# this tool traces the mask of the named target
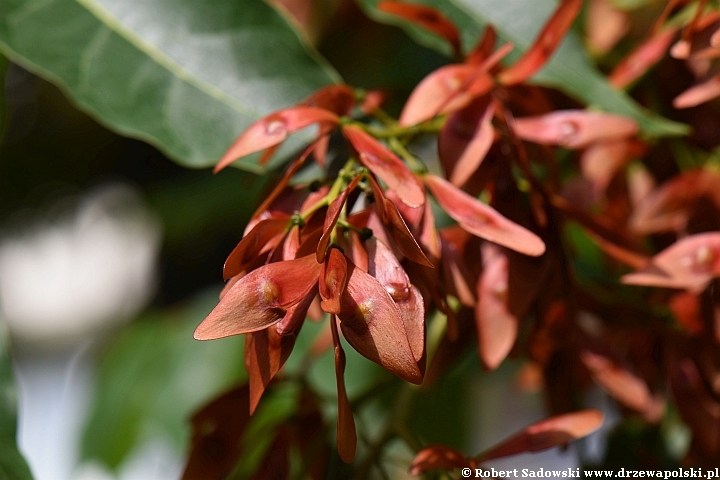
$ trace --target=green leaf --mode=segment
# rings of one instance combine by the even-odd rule
[[[155,313],[139,319],[122,331],[105,352],[100,365],[97,389],[89,421],[85,429],[82,447],[82,458],[98,460],[115,469],[135,446],[156,436],[162,436],[181,451],[187,444],[189,434],[188,420],[193,412],[210,398],[244,377],[242,338],[234,337],[208,342],[199,342],[192,338],[193,330],[218,301],[214,293],[200,298],[190,308],[176,308],[164,313]]]
[[[237,136],[252,122],[272,111],[292,105],[323,85],[339,80],[338,75],[320,56],[300,39],[281,15],[260,0],[0,0],[0,49],[12,60],[60,85],[74,101],[111,128],[121,133],[148,141],[185,166],[206,167],[214,164]],[[287,148],[298,147],[301,138],[295,138]],[[252,162],[245,162],[246,169],[259,170]]]
[[[33,478],[27,463],[18,449],[16,443],[17,415],[17,400],[10,357],[5,340],[6,329],[4,324],[0,322],[0,480],[29,480]]]
[[[532,82],[541,85],[556,88],[589,106],[633,118],[638,122],[644,134],[654,137],[684,135],[690,131],[686,125],[668,120],[642,107],[623,91],[613,89],[599,71],[591,64],[578,37],[571,31],[551,59],[540,72],[533,77]],[[511,62],[530,46],[547,18],[552,14],[557,2],[548,0],[426,0],[421,2],[435,7],[456,23],[462,32],[463,44],[467,52],[476,43],[483,28],[488,24],[493,24],[502,39],[515,45],[514,55],[508,56]],[[418,41],[443,53],[449,53],[447,42],[396,17],[377,12],[375,5],[381,0],[359,0],[368,13],[378,20],[397,24],[403,27]]]
[[[655,0],[610,0],[613,7],[624,10],[634,10],[639,8],[648,6],[650,4]]]
[[[382,12],[377,9],[377,4],[384,0],[357,0],[367,15],[380,22],[401,26],[416,42],[435,50],[449,57],[452,55],[452,48],[446,40],[394,15]],[[408,3],[424,4],[435,8],[440,11],[457,26],[460,32],[462,45],[465,52],[472,48],[479,39],[486,22],[478,22],[451,0],[408,0]]]

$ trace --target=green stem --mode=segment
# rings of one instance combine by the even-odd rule
[[[439,346],[447,331],[447,316],[439,312],[435,316],[428,329],[426,337],[426,364],[430,365],[433,358]]]
[[[352,122],[353,125],[365,131],[374,137],[379,139],[383,139],[395,137],[412,137],[422,133],[438,133],[446,121],[444,117],[436,117],[434,119],[418,124],[407,127],[403,127],[396,124],[381,126],[375,126],[357,122]]]
[[[394,152],[398,154],[401,158],[407,162],[415,172],[420,173],[427,173],[427,168],[424,163],[415,157],[405,146],[397,137],[393,137],[389,139],[389,145]]]
[[[373,113],[373,115],[388,127],[396,127],[398,122],[381,108],[377,108]]]

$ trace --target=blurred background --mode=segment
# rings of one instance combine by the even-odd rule
[[[188,434],[185,423],[194,408],[239,378],[243,357],[237,341],[200,343],[193,340],[191,332],[216,301],[224,258],[237,242],[263,183],[260,178],[233,169],[214,177],[209,170],[189,170],[176,165],[148,144],[116,135],[73,107],[57,88],[16,65],[3,61],[3,135],[0,147],[0,311],[10,333],[19,398],[19,443],[37,479],[88,478],[178,478]]]

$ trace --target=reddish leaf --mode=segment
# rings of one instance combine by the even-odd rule
[[[388,188],[394,190],[404,203],[412,207],[421,206],[424,200],[424,194],[421,184],[405,164],[393,153],[367,133],[354,126],[344,126],[342,132],[358,153],[360,161],[374,174],[387,184]]]
[[[559,6],[545,25],[535,41],[519,60],[498,75],[498,81],[505,85],[512,85],[524,82],[540,69],[549,59],[558,47],[575,20],[582,7],[582,0],[562,0]]]
[[[690,108],[709,101],[720,96],[720,74],[717,74],[701,82],[686,90],[675,98],[673,101],[673,106],[678,109]]]
[[[410,294],[410,281],[404,269],[389,247],[374,237],[366,241],[366,247],[368,258],[368,267],[367,272],[378,280],[395,302],[402,300],[407,299]]]
[[[701,292],[713,278],[720,276],[720,232],[711,232],[688,236],[679,240],[652,258],[650,263],[644,270],[622,276],[622,282],[626,284],[675,288],[683,288],[695,293]]]
[[[626,87],[638,79],[643,75],[653,66],[662,59],[665,54],[677,31],[675,28],[669,28],[652,37],[629,53],[626,57],[622,59],[610,74],[608,78],[609,83],[614,87],[620,89]]]
[[[258,164],[262,166],[267,164],[273,157],[281,145],[280,143],[270,147],[263,152],[258,160]]]
[[[626,117],[583,110],[559,110],[551,113],[539,116],[516,118],[513,129],[520,138],[540,144],[559,145],[569,149],[577,149],[584,148],[595,142],[629,137],[635,135],[638,131],[638,127],[635,121]]]
[[[699,63],[698,60],[709,60],[718,57],[720,53],[717,48],[717,38],[716,34],[720,26],[720,12],[711,9],[703,12],[704,7],[702,6],[696,10],[695,16],[691,22],[687,24],[683,30],[681,39],[672,46],[669,53],[675,58],[688,60],[692,63],[691,67],[697,76],[699,72],[706,73],[710,66],[709,62],[705,62]],[[700,4],[706,3],[706,0],[701,0]]]
[[[690,213],[700,198],[705,197],[709,198],[715,205],[720,206],[720,172],[712,169],[697,169],[687,171],[667,182],[641,200],[636,207],[630,220],[631,227],[636,233],[645,234],[668,231],[681,231],[685,229]]]
[[[366,243],[368,255],[368,273],[377,279],[389,294],[398,308],[404,324],[411,350],[416,362],[420,362],[424,355],[424,338],[425,330],[423,298],[417,288],[412,285],[405,271],[398,260],[394,255],[390,248],[375,238],[371,238]]]
[[[507,249],[502,249],[502,253],[508,258],[508,297],[506,305],[510,314],[521,321],[527,316],[534,304],[543,302],[546,295],[552,295],[552,279],[556,280],[562,276],[560,263],[557,259],[556,255],[552,253],[539,258],[526,256]]]
[[[411,207],[402,202],[401,200],[395,192],[391,190],[387,190],[383,193],[386,198],[393,202],[411,231],[415,232],[417,226],[419,226],[421,222],[424,210],[422,207]]]
[[[488,25],[484,30],[482,36],[475,47],[467,56],[465,62],[472,64],[479,64],[486,60],[492,53],[495,47],[497,40],[497,33],[492,25]]]
[[[701,311],[700,296],[687,292],[679,292],[671,297],[668,303],[668,306],[679,323],[686,331],[692,335],[701,335],[705,329]]]
[[[246,335],[244,351],[245,366],[249,376],[249,395],[250,399],[249,410],[251,416],[254,412],[266,387],[282,367],[292,351],[295,341],[295,334],[283,335],[279,334],[275,328],[267,328]],[[287,314],[292,314],[290,309]]]
[[[619,245],[608,240],[594,232],[586,229],[586,232],[591,239],[596,242],[600,249],[610,257],[620,262],[633,268],[640,269],[644,267],[650,260],[650,257],[646,255]]]
[[[423,215],[421,231],[418,237],[418,241],[424,248],[424,252],[428,252],[430,259],[433,264],[439,260],[441,255],[441,242],[440,237],[436,228],[434,216],[431,203],[426,199]]]
[[[401,254],[414,262],[429,266],[432,266],[413,236],[394,202],[384,196],[382,190],[373,177],[368,175],[375,200],[376,214],[368,214],[366,227],[372,230],[374,236],[387,245],[390,245],[390,237],[393,241],[393,245],[397,247]],[[382,222],[378,224],[378,218]]]
[[[341,244],[341,245],[346,256],[351,262],[364,271],[368,271],[368,255],[358,232],[350,230],[343,238]]]
[[[388,199],[383,198],[383,203],[385,214],[385,219],[384,224],[401,253],[410,260],[419,264],[434,268],[433,264],[427,258],[408,228],[394,203]]]
[[[592,50],[597,53],[602,54],[609,52],[626,33],[630,29],[630,24],[627,12],[614,7],[611,0],[591,0],[586,16],[585,27],[588,42]]]
[[[309,349],[309,353],[313,358],[317,358],[326,352],[333,345],[332,332],[328,329],[322,329],[315,337]]]
[[[341,307],[341,296],[345,289],[347,281],[347,261],[344,255],[336,248],[331,248],[322,266],[319,284],[319,292],[322,299],[321,306],[324,311],[332,314],[336,314],[340,313]]]
[[[535,452],[566,444],[574,440],[587,436],[601,426],[603,419],[602,413],[597,410],[584,410],[582,411],[552,417],[533,424],[487,451],[480,454],[475,458],[478,462],[482,462],[527,452]]]
[[[478,335],[478,348],[480,357],[487,369],[494,370],[505,359],[515,342],[518,332],[518,319],[508,310],[508,260],[499,247],[491,244],[484,244],[482,248],[483,264],[483,270],[477,285],[478,302],[475,308],[475,317]]]
[[[355,104],[355,95],[353,89],[346,85],[328,85],[315,92],[301,103],[301,105],[323,109],[333,113],[339,116],[345,116],[350,114],[352,109]]]
[[[487,110],[490,97],[486,95],[475,99],[467,106],[449,115],[444,125],[438,135],[438,153],[446,178],[450,178],[459,160],[463,155],[482,122],[483,115]]]
[[[317,247],[323,232],[323,228],[319,227],[312,229],[307,228],[311,226],[306,224],[306,227],[301,230],[300,241],[300,245],[295,253],[295,258],[303,257],[311,254],[313,255],[317,255]]]
[[[445,180],[429,173],[425,178],[425,182],[442,208],[466,230],[472,234],[527,255],[536,256],[543,255],[546,246],[538,236],[521,226],[509,220],[487,205],[457,188]]]
[[[309,255],[298,259],[268,264],[254,270],[236,282],[194,332],[194,339],[207,340],[257,331],[266,328],[282,319],[287,309],[299,303],[317,283],[320,267],[313,256]]]
[[[245,338],[245,367],[250,378],[250,416],[254,413],[266,388],[285,363],[295,345],[295,339],[301,328],[311,302],[316,295],[315,291],[311,291],[300,303],[289,309],[281,321],[273,326],[257,332],[247,334]]]
[[[282,245],[282,260],[291,260],[297,258],[297,253],[299,249],[300,245],[300,227],[297,225],[292,227],[290,231],[287,235]]]
[[[334,114],[326,110],[314,107],[296,106],[273,113],[254,123],[240,135],[214,168],[215,173],[226,167],[236,160],[247,155],[264,150],[279,144],[285,140],[288,134],[302,129],[314,123],[321,123],[324,129],[336,126],[339,118]]]
[[[587,350],[580,353],[580,358],[584,365],[590,370],[596,383],[611,396],[627,407],[643,415],[647,422],[657,422],[662,418],[665,408],[664,401],[653,396],[644,380],[627,370],[621,367],[608,358]]]
[[[369,231],[373,233],[371,234],[387,245],[391,245],[392,247],[396,247],[393,251],[398,253],[400,249],[396,248],[397,242],[390,237],[385,225],[380,219],[384,212],[383,207],[385,200],[382,201],[379,207],[376,201],[376,209],[368,216],[366,226]]]
[[[352,463],[355,457],[357,440],[355,425],[349,401],[347,395],[344,382],[344,374],[346,363],[345,355],[340,343],[337,327],[337,322],[335,316],[331,315],[330,322],[335,358],[335,367],[337,384],[338,400],[338,415],[337,438],[338,452],[342,460],[346,463]]]
[[[319,203],[324,204],[330,189],[329,185],[323,185],[316,191],[309,193],[307,197],[304,201],[301,207],[300,212],[305,213],[312,209],[316,211]]]
[[[634,209],[633,213],[636,211],[637,207],[643,200],[647,196],[652,192],[656,185],[654,178],[646,167],[637,164],[627,171],[627,185],[630,203]]]
[[[513,44],[505,44],[480,64],[469,64],[451,65],[439,68],[423,79],[414,89],[404,107],[399,120],[399,125],[407,127],[431,119],[442,113],[451,113],[461,109],[467,105],[474,99],[484,95],[494,87],[494,79],[487,73],[504,58],[513,48]]]
[[[318,297],[318,291],[316,288],[312,288],[308,294],[297,304],[289,308],[288,309],[284,317],[271,328],[275,329],[280,335],[297,335],[309,314],[308,312],[312,305]]]
[[[330,134],[325,134],[327,135],[322,135],[316,140],[312,146],[312,152],[315,159],[316,163],[322,167],[326,167],[326,160],[330,142]]]
[[[367,115],[371,115],[379,108],[384,104],[387,97],[387,95],[384,91],[378,90],[367,91],[362,103],[360,106],[360,110]]]
[[[425,311],[423,298],[419,290],[414,285],[410,285],[408,294],[405,298],[395,301],[404,324],[408,339],[409,344],[414,358],[423,375],[425,371]]]
[[[237,275],[229,279],[221,291],[219,295],[219,299],[222,299],[232,287],[236,283],[245,275],[245,272]],[[259,257],[257,267],[258,267],[264,264]]]
[[[532,361],[526,361],[521,366],[515,375],[514,382],[517,387],[522,393],[533,394],[541,393],[544,386],[544,381],[542,367],[539,363]]]
[[[325,218],[322,235],[317,245],[316,254],[317,263],[323,263],[325,259],[326,254],[332,235],[333,230],[337,222],[349,195],[355,188],[359,182],[361,176],[356,176],[350,183],[332,202],[329,206]]]
[[[260,216],[264,212],[269,209],[272,204],[280,195],[285,189],[294,175],[301,169],[310,153],[315,149],[322,139],[319,139],[312,143],[287,169],[278,183],[270,194],[265,198],[260,206],[256,210],[252,217],[254,219]]]
[[[704,277],[696,283],[695,282],[688,285],[688,283],[680,280],[650,263],[640,270],[636,272],[628,274],[622,276],[621,282],[628,285],[649,286],[676,289],[687,289],[694,293],[699,293],[704,287],[706,283],[710,281],[711,277]]]
[[[400,311],[386,290],[375,278],[352,265],[348,265],[348,279],[347,286],[342,298],[342,311],[339,316],[343,333],[348,342],[362,355],[379,364],[391,372],[408,381],[417,384],[422,383],[422,374],[415,360]]]
[[[376,212],[380,219],[385,222],[386,218],[385,203],[385,196],[383,190],[380,186],[372,174],[366,177],[370,184],[374,201]],[[370,221],[370,216],[369,214],[367,220]]]
[[[410,475],[420,475],[429,470],[447,470],[465,468],[474,468],[474,462],[466,457],[460,452],[450,447],[442,445],[433,445],[418,452],[414,458],[409,471]]]
[[[493,143],[495,136],[495,131],[492,125],[492,120],[494,113],[494,103],[489,101],[477,126],[475,132],[457,161],[450,177],[451,183],[459,187],[465,184],[476,171],[484,159]]]
[[[632,139],[620,139],[597,142],[591,145],[584,151],[581,157],[581,169],[584,177],[592,181],[594,193],[599,194],[605,190],[616,173],[620,170],[634,157],[641,157],[646,151],[645,145]]]
[[[509,54],[515,46],[511,43],[506,43],[500,47],[481,63],[477,65],[477,67],[468,77],[442,104],[438,113],[443,114],[451,113],[463,108],[469,104],[475,99],[485,95],[491,91],[496,83],[494,79],[489,72],[497,66],[503,58]]]
[[[692,19],[685,27],[683,33],[683,40],[688,40],[692,39],[697,32],[704,27],[704,21],[705,21],[712,16],[708,15],[704,15],[705,7],[707,6],[708,0],[699,0],[698,4]]]
[[[434,8],[422,5],[391,1],[382,1],[377,6],[378,10],[403,18],[447,40],[450,44],[456,57],[461,57],[461,52],[460,37],[456,26],[446,17],[440,12]]]
[[[655,35],[665,23],[669,16],[678,5],[679,5],[686,0],[669,0],[666,4],[662,11],[660,15],[655,21],[651,30],[652,34]]]
[[[221,480],[227,478],[239,459],[242,451],[242,437],[250,419],[248,412],[248,386],[244,385],[233,389],[216,398],[194,414],[191,421],[193,433],[191,442],[192,446],[181,480]]]
[[[442,67],[434,71],[424,78],[415,88],[406,102],[399,119],[399,124],[405,127],[417,124],[433,118],[440,113],[442,109],[452,97],[458,93],[460,89],[477,69],[477,65],[467,64],[455,64]]]
[[[468,232],[458,225],[444,228],[439,232],[442,245],[442,267],[445,290],[459,299],[462,305],[472,308],[476,303],[475,286],[477,282],[477,275],[473,275],[464,254],[471,236]]]
[[[223,278],[226,280],[241,273],[259,254],[266,252],[274,248],[280,241],[286,230],[290,225],[290,217],[283,216],[279,218],[273,218],[261,221],[247,234],[243,238],[230,254],[225,263],[223,269]]]
[[[348,216],[347,220],[349,224],[355,227],[359,230],[366,228],[369,218],[373,212],[373,207],[368,207],[363,209]],[[367,178],[373,179],[371,176]]]

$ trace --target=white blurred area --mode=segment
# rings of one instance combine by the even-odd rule
[[[63,200],[48,212],[36,213],[15,221],[8,230],[0,233],[0,318],[9,326],[19,397],[19,447],[27,458],[36,480],[140,480],[177,478],[181,461],[164,445],[149,445],[138,450],[115,477],[97,465],[78,465],[79,441],[91,398],[93,377],[93,347],[104,334],[135,317],[151,299],[157,279],[156,269],[161,239],[161,226],[144,204],[138,192],[127,184],[115,183],[98,187],[80,198]]]

